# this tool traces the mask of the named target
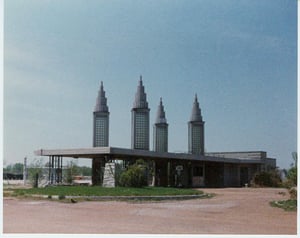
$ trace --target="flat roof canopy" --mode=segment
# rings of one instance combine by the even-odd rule
[[[159,152],[143,150],[138,150],[122,148],[110,147],[93,147],[91,148],[85,148],[63,149],[42,149],[34,151],[35,155],[40,156],[58,156],[74,158],[89,158],[87,159],[100,158],[106,156],[112,157],[112,159],[124,159],[137,158],[157,160],[164,159],[168,159],[192,161],[198,161],[231,163],[243,163],[260,164],[264,162],[257,159],[247,159],[227,158],[212,156],[207,156],[199,155],[184,153],[179,153]]]

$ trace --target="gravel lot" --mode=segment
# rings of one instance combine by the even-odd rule
[[[98,234],[190,234],[297,234],[297,212],[286,212],[282,209],[271,207],[268,203],[273,200],[284,200],[290,197],[285,189],[261,188],[226,188],[224,189],[201,189],[205,192],[217,194],[214,198],[179,201],[147,202],[119,202],[115,201],[103,202],[91,202],[63,203],[55,201],[18,199],[5,197],[3,203],[3,233],[41,233]]]

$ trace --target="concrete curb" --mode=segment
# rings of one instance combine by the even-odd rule
[[[204,198],[208,198],[211,196],[208,194],[202,194],[198,195],[179,195],[151,196],[67,196],[63,197],[58,195],[32,195],[32,197],[38,198],[51,199],[55,200],[66,199],[85,199],[89,201],[136,201],[157,200],[182,200],[193,199]]]

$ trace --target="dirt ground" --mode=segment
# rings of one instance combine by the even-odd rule
[[[226,188],[224,189],[202,189],[204,192],[217,194],[211,199],[199,199],[180,201],[146,202],[119,202],[115,201],[103,202],[89,202],[67,203],[43,200],[21,200],[5,197],[3,203],[3,233],[50,233],[89,234],[182,234],[297,234],[297,212],[287,212],[279,208],[269,206],[269,201],[288,199],[289,195],[285,189],[260,188]],[[286,191],[286,195],[281,194]]]

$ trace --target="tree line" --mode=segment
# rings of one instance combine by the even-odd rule
[[[72,162],[67,164],[67,169],[71,167],[72,169],[72,173],[73,175],[86,176],[91,176],[92,174],[92,168],[87,166],[79,166]],[[24,164],[22,163],[17,163],[13,164],[10,164],[5,167],[3,167],[3,173],[19,174],[23,174],[24,170]],[[49,165],[49,163],[42,163],[42,162],[38,160],[28,166],[28,174],[38,169],[48,167]]]

